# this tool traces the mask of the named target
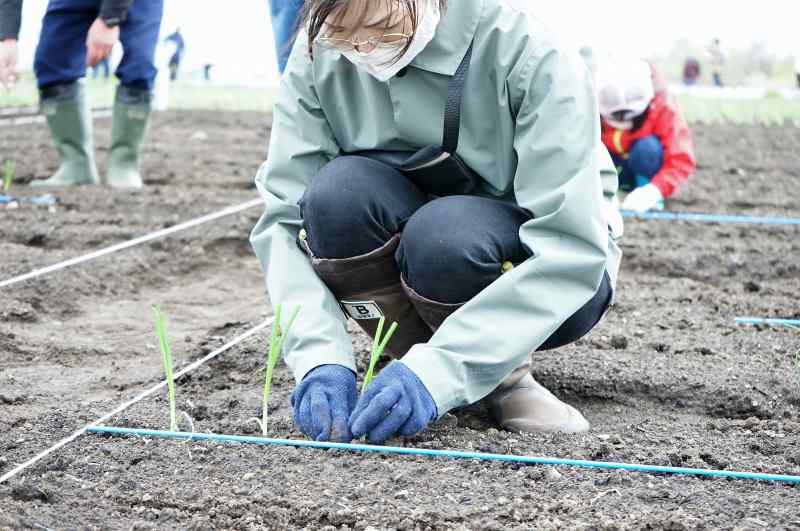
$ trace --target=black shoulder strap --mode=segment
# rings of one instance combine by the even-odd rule
[[[464,85],[470,65],[473,46],[472,42],[454,75],[449,82],[447,102],[445,109],[444,128],[442,147],[444,151],[451,154],[456,152],[458,146],[462,97]]]

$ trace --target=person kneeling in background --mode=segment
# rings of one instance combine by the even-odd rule
[[[679,108],[677,100],[667,92],[666,85],[661,81],[655,68],[646,61],[639,59],[626,61],[617,59],[600,66],[597,77],[598,98],[602,120],[602,139],[611,154],[619,173],[620,189],[629,193],[621,208],[641,213],[653,209],[662,209],[664,200],[672,195],[680,184],[686,181],[696,168],[691,132]]]

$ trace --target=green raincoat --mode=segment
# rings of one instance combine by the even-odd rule
[[[480,194],[516,203],[535,216],[522,226],[518,235],[532,257],[502,276],[447,319],[428,343],[414,346],[401,361],[418,375],[435,400],[439,414],[477,401],[487,395],[597,292],[605,270],[615,284],[621,254],[614,240],[622,235],[619,214],[608,203],[616,195],[616,173],[600,138],[599,116],[589,71],[576,51],[566,51],[534,17],[504,0],[454,0],[443,15],[434,40],[413,61],[406,74],[382,83],[357,68],[337,51],[316,45],[312,62],[303,33],[298,37],[281,83],[275,110],[268,158],[255,179],[265,203],[265,212],[250,237],[265,272],[272,304],[290,308],[300,304],[304,308],[286,343],[286,360],[298,382],[315,366],[337,363],[355,370],[353,351],[346,329],[346,318],[336,299],[313,271],[308,257],[296,245],[301,219],[297,204],[310,180],[330,161],[340,155],[363,150],[415,150],[441,141],[448,82],[474,40],[472,63],[464,90],[458,155],[483,179]]]

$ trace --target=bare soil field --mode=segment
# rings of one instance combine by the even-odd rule
[[[800,529],[800,486],[760,482],[392,456],[230,444],[83,436],[0,486],[0,529],[672,529]],[[594,332],[574,345],[534,357],[533,375],[559,396],[579,407],[594,425],[586,435],[523,435],[498,431],[478,406],[452,413],[423,435],[393,445],[792,474],[800,474],[800,334],[793,329],[741,327],[733,323],[736,316],[800,318],[800,227],[748,226],[627,220],[617,306]],[[149,306],[162,304],[178,367],[206,354],[270,315],[261,272],[246,239],[260,212],[258,207],[130,250],[0,290],[0,475],[162,379],[161,361]],[[145,190],[133,193],[90,188],[59,191],[57,206],[0,209],[0,281],[257,197],[252,178],[265,156],[270,118],[260,113],[170,112],[156,115],[144,155]],[[697,126],[695,132],[700,167],[691,184],[667,205],[670,210],[800,217],[800,129],[730,126]],[[260,414],[263,358],[268,336],[262,332],[179,380],[178,407],[191,415],[197,431],[254,435],[260,429],[248,419]],[[58,166],[45,125],[0,128],[0,158],[15,157],[18,175],[13,194],[32,195],[27,180],[46,177]],[[292,376],[281,363],[274,377],[271,430],[276,437],[300,438],[291,421]],[[162,393],[112,419],[113,426],[168,428],[166,395]],[[105,166],[110,122],[98,119],[96,132],[101,172]],[[366,366],[369,341],[352,327],[361,369]]]

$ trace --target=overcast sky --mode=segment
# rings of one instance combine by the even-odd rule
[[[800,52],[797,6],[790,10],[793,0],[762,0],[751,4],[719,0],[646,0],[615,0],[600,3],[589,0],[510,0],[515,3],[528,5],[534,13],[575,44],[589,44],[607,51],[622,50],[648,56],[667,53],[675,41],[684,38],[704,47],[713,36],[722,39],[723,45],[730,48],[744,48],[754,41],[761,41],[782,56]],[[187,67],[196,68],[206,62],[214,63],[219,77],[240,80],[274,80],[275,61],[266,0],[165,0],[165,15],[161,33],[167,35],[179,24],[187,42]],[[20,40],[21,64],[27,68],[31,64],[40,24],[47,0],[24,0],[23,32]],[[452,9],[457,8],[458,0],[450,0]]]

